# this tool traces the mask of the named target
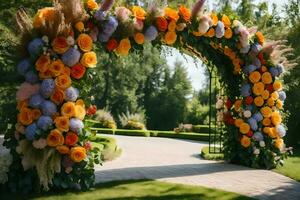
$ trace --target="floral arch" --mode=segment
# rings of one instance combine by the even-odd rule
[[[231,19],[226,15],[203,12],[204,0],[197,1],[191,11],[182,4],[176,9],[167,7],[161,8],[153,6],[147,11],[138,6],[127,7],[113,7],[114,0],[104,0],[101,5],[92,0],[85,1],[77,0],[57,0],[52,7],[40,9],[32,22],[23,10],[17,13],[17,21],[26,41],[24,45],[26,54],[17,66],[18,72],[25,76],[25,82],[21,85],[17,95],[19,113],[14,133],[5,135],[5,146],[9,149],[13,159],[7,174],[9,188],[14,191],[59,188],[78,188],[85,190],[94,184],[94,163],[98,163],[97,149],[91,147],[89,141],[93,136],[83,121],[96,111],[88,96],[89,87],[87,85],[101,59],[97,57],[96,51],[101,50],[110,52],[112,56],[125,56],[132,52],[142,49],[144,43],[149,42],[155,45],[169,45],[190,53],[218,67],[218,72],[225,85],[226,97],[217,106],[223,110],[226,129],[224,141],[226,159],[232,162],[259,168],[272,168],[279,164],[286,155],[286,149],[282,138],[286,135],[286,128],[283,124],[283,103],[286,97],[282,84],[278,77],[283,73],[286,62],[278,52],[278,42],[266,43],[263,34],[254,28],[248,29],[237,20]]]

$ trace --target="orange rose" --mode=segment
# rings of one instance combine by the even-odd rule
[[[264,92],[262,94],[263,99],[266,100],[268,99],[270,95],[268,90],[264,90]]]
[[[277,138],[274,142],[274,146],[279,149],[281,149],[285,146],[284,145],[283,139]]]
[[[29,108],[23,107],[18,115],[18,122],[20,122],[22,124],[27,126],[28,125],[32,123],[33,121],[33,116],[32,112]]]
[[[66,66],[63,68],[62,75],[65,75],[70,76],[71,75],[71,71],[69,67]]]
[[[17,105],[17,109],[20,110],[23,108],[29,107],[28,106],[29,103],[28,100],[22,100],[24,101],[19,101]]]
[[[68,154],[70,151],[69,147],[68,147],[64,145],[59,145],[61,146],[56,146],[56,150],[61,154]]]
[[[141,45],[144,44],[145,40],[145,38],[143,34],[141,33],[136,33],[134,37],[134,39],[136,43]]]
[[[87,7],[91,10],[96,10],[99,8],[99,4],[98,6],[97,2],[94,1],[96,0],[88,0],[87,3]]]
[[[57,87],[53,93],[50,98],[52,102],[53,101],[55,104],[60,105],[62,103],[63,103],[65,96],[65,94],[63,90],[58,88]]]
[[[257,82],[259,83],[255,83],[252,89],[254,94],[258,96],[262,94],[263,93],[265,89],[265,85],[261,82]]]
[[[141,20],[145,20],[146,16],[146,11],[142,8],[139,6],[133,6],[132,10],[133,14],[136,18],[136,19]]]
[[[83,100],[82,99],[78,99],[75,104],[75,105],[79,105],[83,107],[84,108],[85,108],[85,104]]]
[[[33,108],[32,113],[33,120],[37,120],[41,115],[42,114],[40,110],[38,109],[34,109]]]
[[[84,23],[80,21],[75,24],[75,28],[80,32],[84,31],[84,27],[85,29],[84,24]]]
[[[181,17],[182,15],[182,17],[186,22],[190,21],[191,15],[191,11],[187,8],[185,6],[181,5],[179,8],[179,13]]]
[[[95,52],[87,52],[86,54],[85,52],[80,61],[80,62],[83,66],[91,68],[95,68],[97,63],[97,57]]]
[[[265,39],[262,33],[258,31],[256,34],[256,36],[258,40],[258,41],[262,46],[263,44],[265,40]]]
[[[271,84],[273,80],[272,77],[271,73],[267,72],[264,72],[262,76],[262,82],[265,84]]]
[[[49,69],[52,75],[53,76],[55,77],[61,75],[63,71],[65,66],[64,66],[63,62],[59,59],[55,61],[54,61],[50,64],[50,68]]]
[[[283,90],[282,89],[282,83],[278,80],[277,80],[273,83],[273,87],[275,91]]]
[[[62,89],[65,89],[71,86],[72,82],[70,77],[66,75],[62,75],[58,76],[55,80],[55,82],[56,86]]]
[[[75,108],[75,103],[73,102],[66,102],[68,103],[64,103],[61,109],[61,113],[63,117],[64,116],[70,118],[74,116],[75,116],[76,111]]]
[[[58,130],[65,132],[67,132],[69,129],[69,119],[68,117],[60,116],[61,117],[56,117],[54,121],[55,124]]]
[[[156,18],[156,25],[159,31],[163,32],[167,30],[168,26],[168,24],[167,20],[163,17],[160,17]]]
[[[272,116],[272,109],[270,107],[266,106],[262,108],[260,109],[262,110],[260,110],[262,114],[265,118],[268,118]]]
[[[276,126],[281,124],[282,123],[282,119],[280,113],[278,112],[273,112],[271,116],[271,118],[272,124]]]
[[[257,71],[253,71],[255,72],[251,72],[249,76],[249,78],[252,83],[256,83],[260,81],[261,77],[261,74]]]
[[[131,49],[131,44],[129,39],[127,37],[126,39],[122,39],[119,44],[119,45],[116,50],[118,54],[119,53],[121,55],[125,56],[129,54],[129,50]]]
[[[56,10],[52,7],[48,7],[38,10],[38,12],[34,18],[33,22],[33,26],[35,29],[39,29],[46,21],[49,22],[53,22],[55,16]]]
[[[65,144],[69,146],[73,146],[77,144],[78,140],[78,138],[77,134],[73,133],[74,132],[71,132],[67,133],[65,140]]]
[[[262,122],[264,126],[270,126],[271,124],[271,119],[269,118],[264,118]]]
[[[214,28],[210,28],[209,31],[204,35],[211,38],[215,36],[215,32]]]
[[[267,105],[271,107],[275,105],[275,101],[272,97],[267,100]]]
[[[52,78],[52,74],[50,70],[51,69],[48,69],[44,72],[39,72],[39,78],[43,80],[45,79]]]
[[[232,30],[230,29],[232,28],[226,28],[224,37],[227,39],[228,39],[232,38],[233,34]]]
[[[53,51],[59,54],[63,54],[64,53],[69,49],[69,44],[68,46],[67,40],[66,38],[62,36],[59,36],[55,38],[52,43]]]
[[[86,158],[86,149],[82,147],[73,147],[70,152],[70,156],[73,161],[76,162],[80,162]]]
[[[244,148],[248,148],[251,144],[251,142],[250,138],[246,137],[248,136],[243,136],[241,140],[241,144]]]
[[[165,11],[165,16],[168,18],[166,19],[173,20],[176,22],[178,21],[179,17],[179,15],[177,11],[171,8],[167,7],[166,7],[164,11]]]
[[[46,72],[48,69],[51,62],[50,59],[50,57],[46,55],[43,55],[39,57],[35,64],[36,68],[37,71],[42,72]]]
[[[177,25],[176,26],[176,21],[172,20],[169,24],[168,26],[168,30],[171,31],[175,32]]]
[[[93,41],[91,37],[89,35],[85,34],[80,34],[77,40],[77,43],[80,49],[84,52],[88,52],[92,50],[93,46]]]
[[[249,124],[246,123],[242,123],[239,128],[239,129],[242,134],[246,134],[250,131],[250,127]]]
[[[86,67],[85,67],[79,63],[75,65],[71,68],[71,72],[70,74],[72,78],[77,79],[81,79],[84,75],[86,71]]]
[[[218,17],[215,13],[211,13],[211,16],[210,16],[213,22],[213,26],[217,26],[219,19],[218,21]]]
[[[83,120],[85,118],[86,112],[85,108],[83,106],[79,105],[75,105],[75,117],[81,120]]]
[[[64,138],[62,134],[58,129],[54,129],[54,131],[53,129],[47,137],[47,145],[51,147],[56,147],[64,144]]]
[[[177,36],[175,32],[173,31],[168,31],[165,35],[164,39],[166,43],[166,44],[171,45],[175,43],[177,39]]]
[[[241,119],[236,119],[234,123],[237,128],[238,126],[238,128],[245,122]]]
[[[231,22],[228,16],[224,15],[222,17],[222,22],[223,22],[225,27],[228,28],[230,28],[231,24]]]

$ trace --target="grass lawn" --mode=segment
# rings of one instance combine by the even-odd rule
[[[100,185],[91,191],[85,192],[78,192],[53,193],[40,196],[31,197],[30,199],[41,200],[61,200],[65,199],[80,200],[147,200],[251,200],[252,198],[247,197],[234,193],[227,192],[220,190],[210,189],[203,187],[189,186],[178,184],[174,184],[155,181],[147,180],[141,181],[133,181],[113,182]],[[0,195],[0,199],[19,199],[19,197],[6,195],[4,197],[2,192]]]
[[[287,159],[284,163],[284,166],[276,167],[278,168],[273,170],[279,173],[289,177],[295,180],[300,181],[300,147],[299,147],[294,150],[294,154]]]

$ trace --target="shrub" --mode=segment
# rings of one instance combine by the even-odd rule
[[[135,130],[146,130],[145,121],[145,115],[142,113],[138,113],[132,114],[128,112],[125,113],[127,114],[123,113],[122,115],[119,115],[119,119],[121,123],[122,128],[126,129]]]
[[[174,129],[174,130],[176,133],[185,132],[193,132],[193,125],[191,124],[182,124],[182,123],[178,125],[180,126]]]
[[[113,117],[110,112],[104,109],[100,110],[98,110],[95,115],[93,119],[98,122],[97,125],[97,127],[102,128],[117,129],[117,125]]]

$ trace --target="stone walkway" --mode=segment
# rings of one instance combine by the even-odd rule
[[[261,170],[256,170],[240,166],[228,164],[222,162],[208,161],[201,159],[198,155],[201,148],[208,143],[161,138],[128,137],[122,136],[114,136],[117,140],[119,145],[123,151],[121,157],[113,161],[104,163],[104,166],[97,166],[96,171],[96,179],[99,183],[104,182],[122,180],[149,179],[153,179],[175,183],[179,183],[191,185],[197,185],[226,190],[242,194],[263,200],[300,200],[300,183],[281,175],[271,171]]]

